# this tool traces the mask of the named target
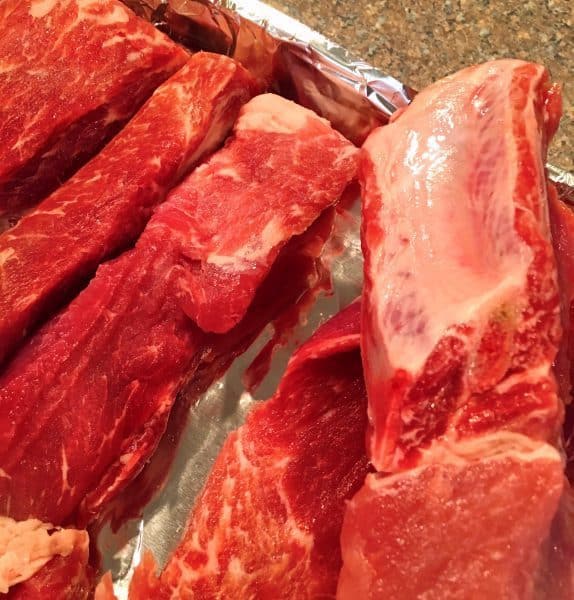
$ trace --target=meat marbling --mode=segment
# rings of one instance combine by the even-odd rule
[[[130,599],[165,598],[240,598],[277,599],[334,597],[341,563],[338,540],[346,501],[360,486],[367,472],[368,463],[364,447],[366,424],[366,398],[359,351],[359,303],[354,303],[333,318],[293,355],[274,397],[253,410],[242,427],[228,437],[192,513],[184,537],[158,579],[154,574],[154,563],[149,554],[135,573],[130,590]]]
[[[532,598],[545,563],[545,546],[563,489],[563,465],[557,449],[563,413],[552,368],[560,337],[559,294],[548,219],[546,174],[544,168],[546,149],[560,118],[560,95],[543,67],[515,60],[500,60],[465,69],[425,89],[391,124],[372,133],[363,149],[361,168],[364,215],[362,239],[366,262],[361,345],[369,403],[370,431],[367,444],[372,462],[381,473],[369,475],[363,488],[350,503],[342,533],[343,568],[337,595],[342,599],[359,597],[416,598]]]
[[[177,394],[192,383],[195,369],[214,343],[214,334],[205,333],[187,314],[211,314],[207,307],[212,300],[220,305],[221,330],[229,331],[246,313],[256,291],[291,238],[306,229],[339,198],[356,171],[356,149],[315,114],[275,95],[258,96],[243,108],[230,142],[175,189],[154,215],[133,250],[100,267],[91,283],[70,305],[32,337],[0,377],[0,512],[18,520],[34,518],[59,525],[73,522],[81,526],[96,519],[105,504],[135,476],[158,443]],[[197,217],[214,213],[221,229],[209,240],[212,224]],[[206,294],[199,294],[195,286],[205,281]],[[316,255],[321,250],[316,243],[307,252]],[[249,291],[234,293],[242,282]]]
[[[14,349],[30,329],[57,307],[91,275],[102,260],[133,242],[144,227],[154,208],[191,167],[220,144],[231,128],[240,108],[255,92],[255,82],[239,64],[224,56],[200,53],[193,56],[184,67],[159,88],[124,129],[93,159],[14,227],[0,236],[0,362]]]
[[[0,94],[2,101],[0,108],[0,231],[17,220],[22,212],[46,196],[103,146],[135,112],[152,91],[187,61],[188,54],[151,25],[138,18],[120,2],[113,0],[4,0],[0,4]]]

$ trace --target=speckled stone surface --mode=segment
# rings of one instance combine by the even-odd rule
[[[271,4],[344,46],[357,55],[416,89],[420,89],[434,80],[467,65],[499,57],[514,57],[541,62],[550,68],[553,79],[563,84],[564,114],[560,129],[550,150],[549,162],[574,172],[574,0],[363,0],[266,0]]]

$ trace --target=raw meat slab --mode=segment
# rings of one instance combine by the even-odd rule
[[[562,202],[553,188],[549,188],[549,211],[554,249],[557,261],[560,289],[563,330],[563,335],[560,351],[556,361],[557,378],[560,385],[565,403],[570,404],[572,400],[572,374],[571,370],[574,366],[574,351],[572,337],[572,328],[574,324],[574,214],[571,207]]]
[[[572,488],[574,481],[574,406],[572,402],[572,386],[574,367],[573,329],[574,325],[574,214],[571,206],[559,199],[567,196],[557,194],[553,187],[549,185],[549,210],[554,249],[557,261],[560,288],[563,335],[558,355],[555,364],[555,370],[565,408],[562,442],[566,462],[565,471],[568,480],[565,485],[560,507],[554,521],[548,546],[547,567],[539,584],[541,598],[547,597],[556,600],[568,600],[574,596],[574,492]]]
[[[126,127],[93,159],[74,176],[11,229],[0,236],[0,362],[14,349],[31,328],[65,300],[92,274],[101,261],[132,243],[143,229],[154,208],[191,167],[221,144],[231,128],[240,108],[255,92],[255,82],[239,64],[223,56],[199,53],[157,90]]]
[[[273,398],[253,410],[242,427],[228,437],[193,511],[184,538],[168,562],[159,579],[154,576],[154,561],[148,556],[135,574],[130,591],[130,598],[240,598],[277,599],[334,597],[340,566],[339,537],[345,503],[364,481],[368,464],[364,448],[366,424],[366,398],[359,352],[359,304],[355,303],[329,321],[293,356]]]
[[[548,444],[528,440],[524,435],[508,434],[505,445],[498,438],[492,448],[488,443],[460,442],[461,446],[470,445],[470,456],[444,455],[442,463],[427,465],[389,476],[370,474],[364,486],[348,505],[341,539],[344,561],[337,597],[342,600],[385,598],[389,600],[482,600],[489,597],[504,600],[525,600],[533,598],[536,571],[540,567],[543,547],[560,500],[563,483],[562,465],[558,452]]]
[[[313,288],[323,277],[323,267],[317,256],[330,234],[333,220],[333,210],[327,210],[303,235],[293,238],[279,255],[268,276],[259,289],[245,317],[237,327],[227,334],[220,336],[211,336],[188,388],[180,393],[170,414],[168,426],[159,446],[146,468],[115,498],[110,498],[103,507],[97,523],[90,527],[90,536],[94,545],[100,523],[110,520],[113,528],[131,516],[136,516],[165,477],[178,441],[178,433],[185,424],[190,404],[226,370],[235,357],[242,353],[254,340],[266,324],[280,318],[284,311],[290,311],[299,299],[314,293]],[[77,600],[85,596],[91,598],[98,568],[97,556],[88,556],[84,546],[75,548],[71,554],[54,556],[51,562],[23,583],[10,589],[9,600],[21,600],[38,597],[33,594],[48,590],[53,596]]]
[[[500,60],[465,69],[430,86],[387,126],[374,131],[365,144],[362,157],[363,212],[363,245],[365,256],[365,294],[362,344],[372,429],[368,448],[377,470],[393,470],[415,464],[423,451],[439,438],[456,439],[490,431],[513,430],[543,440],[556,440],[562,419],[551,369],[560,337],[558,286],[548,224],[544,162],[547,145],[556,128],[560,114],[560,92],[549,83],[547,71],[541,66],[514,60]]]
[[[176,189],[153,217],[133,250],[102,266],[86,289],[61,313],[39,331],[17,355],[0,378],[0,511],[20,521],[33,517],[56,524],[72,522],[81,525],[93,521],[105,506],[141,469],[162,436],[176,394],[193,383],[193,373],[214,345],[213,334],[205,333],[186,313],[189,303],[190,284],[205,271],[211,274],[209,258],[220,248],[238,251],[239,231],[244,231],[244,258],[237,263],[217,263],[221,288],[208,287],[215,298],[228,294],[228,308],[222,309],[221,318],[227,323],[246,312],[259,285],[273,267],[267,255],[276,256],[294,234],[303,231],[337,200],[356,173],[356,152],[353,146],[313,113],[278,97],[256,98],[245,106],[235,127],[236,136],[224,148]],[[207,224],[195,220],[199,200],[207,214],[224,202],[233,218],[230,228],[221,230],[204,262],[195,258],[199,247],[203,252],[209,245],[200,243]],[[246,220],[242,212],[247,205],[241,194],[245,193],[273,218],[267,222]],[[233,167],[241,174],[244,162],[250,165],[259,185],[237,187]],[[238,293],[237,307],[232,293],[241,278],[252,294]],[[317,256],[323,244],[316,242],[305,251],[308,256]],[[322,157],[322,162],[301,160],[308,155]],[[266,129],[272,123],[281,123],[281,131]],[[248,251],[258,259],[248,267]],[[265,155],[258,153],[260,146],[269,151]],[[266,124],[257,132],[256,122]],[[223,159],[233,156],[235,164]]]
[[[560,337],[559,293],[548,218],[545,154],[560,115],[560,97],[542,66],[505,59],[466,69],[427,88],[388,127],[374,132],[366,142],[361,166],[364,197],[363,246],[366,255],[362,345],[371,424],[368,449],[380,474],[368,475],[364,486],[348,506],[341,539],[344,563],[338,590],[338,598],[440,599],[537,598],[539,582],[552,564],[548,552],[564,487],[563,463],[557,449],[563,413],[552,368]]]
[[[160,237],[167,231],[180,237],[189,268],[185,281],[184,309],[203,330],[221,333],[229,330],[241,320],[254,294],[282,247],[291,236],[302,233],[324,207],[338,197],[352,178],[356,162],[356,149],[340,135],[335,135],[328,122],[293,103],[280,102],[274,94],[263,94],[250,101],[250,110],[243,112],[234,131],[236,141],[196,171],[202,187],[196,191],[189,185],[180,196],[177,191],[171,196],[169,205],[159,208],[158,217],[149,226]],[[280,145],[298,136],[302,140],[281,150]],[[243,227],[238,227],[238,213],[245,222]],[[229,205],[229,196],[234,199],[232,211]],[[247,146],[251,150],[248,157],[244,151]],[[204,196],[214,199],[206,204]]]
[[[170,415],[166,431],[150,462],[115,500],[106,505],[102,519],[110,522],[113,531],[128,519],[140,517],[147,503],[164,484],[177,451],[180,438],[185,428],[190,408],[211,385],[226,372],[233,360],[249,347],[268,323],[273,329],[275,334],[269,343],[280,343],[286,318],[291,319],[295,313],[302,317],[309,303],[313,303],[319,293],[325,289],[329,275],[323,263],[324,256],[317,258],[333,230],[334,210],[330,209],[325,211],[304,234],[294,237],[280,253],[267,277],[260,286],[245,316],[238,325],[226,334],[209,336],[209,349],[203,356],[185,393],[179,394]]]
[[[138,18],[120,2],[113,0],[3,0],[0,4],[0,94],[2,101],[0,108],[0,231],[17,220],[22,212],[49,194],[104,145],[136,111],[153,90],[186,62],[188,54],[151,25]]]

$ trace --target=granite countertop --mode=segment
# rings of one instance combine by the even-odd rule
[[[564,111],[561,125],[550,150],[549,162],[574,172],[574,3],[570,0],[404,0],[400,3],[392,0],[316,0],[265,0],[270,4],[308,25],[377,67],[416,89],[420,89],[434,80],[467,65],[499,57],[514,57],[541,62],[550,68],[553,79],[563,84]]]

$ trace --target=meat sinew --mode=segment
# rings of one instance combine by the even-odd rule
[[[156,212],[133,250],[100,267],[87,288],[61,313],[41,329],[14,358],[0,379],[0,512],[18,520],[33,518],[56,524],[90,522],[139,470],[156,446],[178,393],[193,382],[193,374],[204,356],[222,340],[203,331],[188,314],[210,314],[208,306],[213,300],[221,309],[222,329],[232,336],[252,302],[258,288],[280,257],[328,207],[334,205],[356,172],[356,149],[314,113],[273,95],[256,97],[243,108],[231,139],[223,149],[188,177]],[[306,252],[315,257],[322,247],[315,242]],[[244,282],[246,291],[234,294]],[[213,214],[213,223],[202,218]],[[205,284],[205,294],[196,288]]]
[[[149,24],[138,18],[117,0],[4,0],[0,5],[0,54],[3,63],[0,80],[0,232],[18,219],[22,212],[47,195],[103,146],[131,116],[154,89],[186,62],[188,54]]]
[[[372,474],[350,504],[341,536],[344,562],[338,593],[340,598],[377,597],[384,590],[387,598],[531,598],[544,563],[545,546],[563,489],[562,461],[553,445],[558,441],[563,412],[552,370],[560,336],[559,296],[548,218],[545,154],[560,117],[560,96],[543,66],[505,59],[465,69],[427,88],[388,126],[374,132],[366,142],[361,165],[364,208],[363,237],[366,281],[363,306],[362,345],[371,429],[368,440],[370,456],[378,471],[395,471],[395,475]]]
[[[330,320],[293,356],[274,397],[253,410],[244,425],[228,437],[192,513],[184,538],[168,562],[160,577],[154,577],[154,561],[148,556],[135,574],[130,591],[130,598],[240,598],[277,599],[334,597],[341,564],[339,538],[345,503],[361,485],[367,472],[367,461],[364,445],[366,426],[366,399],[359,349],[359,304],[355,303]]]
[[[93,159],[14,227],[0,236],[0,362],[14,349],[30,329],[66,299],[96,268],[102,260],[133,242],[144,227],[155,205],[162,201],[167,193],[200,158],[216,148],[229,132],[241,106],[255,93],[255,85],[249,74],[236,62],[223,56],[199,53],[157,90],[125,128]]]

